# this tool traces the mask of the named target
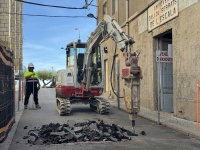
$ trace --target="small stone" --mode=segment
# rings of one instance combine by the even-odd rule
[[[117,142],[118,140],[118,139],[113,137],[109,137],[113,142]]]
[[[63,130],[62,132],[51,132],[50,135],[59,136],[64,136],[66,134]]]
[[[72,134],[75,134],[75,132],[68,127],[64,127],[65,132],[68,132]]]
[[[29,144],[33,144],[35,142],[36,138],[37,137],[31,136],[30,136],[27,141],[28,141]]]
[[[95,123],[91,123],[93,124],[89,124],[91,125],[89,126],[91,130],[93,130],[98,131],[97,124]]]
[[[37,133],[33,131],[32,131],[28,134],[35,137],[38,137],[38,133]]]
[[[79,132],[83,130],[83,127],[74,127],[74,132],[76,132],[74,133]]]
[[[72,135],[74,134],[70,134],[64,137],[66,138],[64,139],[68,140],[72,140],[74,136]]]
[[[141,131],[141,133],[140,134],[145,136],[146,134],[146,132],[145,131]]]
[[[83,137],[83,135],[81,134],[74,134],[74,137],[77,139],[79,139]]]
[[[28,136],[24,136],[23,139],[28,139],[30,137]]]
[[[69,127],[74,128],[74,125],[77,123],[73,120],[68,120],[67,125],[68,123]]]
[[[103,133],[104,136],[109,137],[111,135],[107,132]]]
[[[34,142],[35,145],[43,145],[43,140],[42,140],[39,138],[37,138]]]
[[[139,135],[127,130],[127,134],[130,136],[137,136]]]

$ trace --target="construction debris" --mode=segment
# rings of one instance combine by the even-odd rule
[[[27,140],[29,144],[37,145],[48,144],[53,144],[70,143],[79,142],[106,141],[111,141],[115,142],[127,140],[131,140],[131,136],[137,136],[137,134],[135,134],[130,131],[123,128],[118,125],[114,124],[109,125],[104,123],[103,120],[93,121],[81,122],[77,123],[72,120],[70,120],[66,123],[68,124],[51,123],[48,125],[44,125],[43,124],[41,128],[34,128],[33,130],[29,130],[28,135],[23,138]]]

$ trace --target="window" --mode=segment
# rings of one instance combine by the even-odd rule
[[[102,68],[101,55],[101,51],[99,46],[98,48],[96,48],[94,53],[92,55],[92,63],[93,61],[92,65],[93,69],[92,70],[92,75],[91,84],[93,85],[97,85],[102,82]]]
[[[68,48],[67,55],[67,66],[73,66],[74,64],[74,49],[75,48],[72,47]]]
[[[77,58],[79,54],[84,54],[84,53],[86,49],[84,44],[77,44],[76,46],[76,50],[73,46],[69,46],[67,49],[67,66],[74,66],[75,64],[75,60],[73,59]],[[83,64],[83,59],[79,60],[82,61],[81,63]],[[75,56],[76,54],[76,57]]]

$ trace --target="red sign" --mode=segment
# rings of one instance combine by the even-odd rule
[[[130,77],[130,69],[129,68],[125,68],[123,69],[122,70],[122,77],[126,78]]]

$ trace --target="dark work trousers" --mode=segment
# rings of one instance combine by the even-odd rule
[[[32,92],[34,95],[33,94],[33,98],[36,106],[38,103],[38,93],[37,82],[36,84],[35,82],[33,87],[33,83],[26,83],[26,91],[25,96],[24,105],[28,105],[29,99],[29,98]],[[33,93],[33,88],[34,88],[34,92]]]

